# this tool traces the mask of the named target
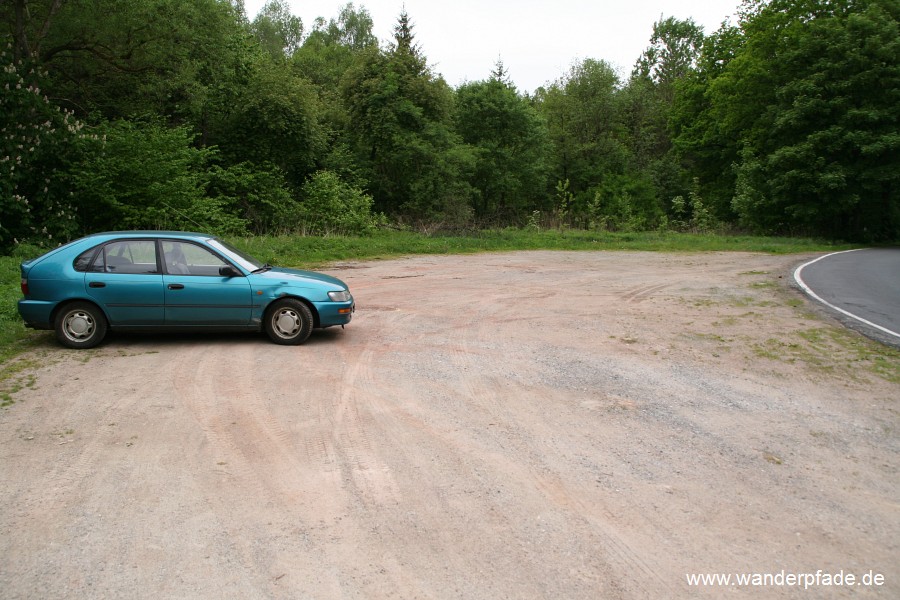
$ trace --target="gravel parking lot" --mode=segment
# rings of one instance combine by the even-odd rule
[[[719,598],[900,597],[900,485],[897,435],[900,358],[815,313],[789,282],[791,267],[810,257],[739,253],[523,252],[465,256],[437,256],[342,264],[323,269],[349,282],[359,308],[349,327],[316,332],[304,347],[277,347],[260,335],[114,336],[96,351],[64,351],[46,333],[46,345],[22,358],[41,365],[17,375],[25,385],[0,412],[0,598],[466,598]],[[689,585],[690,575],[772,574],[771,585]],[[788,575],[819,572],[814,585],[786,585]],[[844,585],[826,585],[824,576],[841,572]]]

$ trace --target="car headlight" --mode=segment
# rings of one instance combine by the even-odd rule
[[[334,291],[328,292],[328,296],[332,301],[339,302],[346,302],[351,300],[351,295],[349,291],[343,290],[345,291]]]

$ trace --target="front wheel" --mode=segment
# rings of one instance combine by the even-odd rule
[[[306,341],[310,336],[313,326],[313,314],[307,305],[297,299],[284,299],[275,302],[268,312],[264,322],[266,333],[274,343],[284,345],[299,345]]]
[[[76,302],[63,307],[56,316],[54,327],[57,339],[61,344],[69,348],[80,349],[92,348],[100,344],[106,335],[107,325],[104,314],[97,307],[92,304],[81,302]]]

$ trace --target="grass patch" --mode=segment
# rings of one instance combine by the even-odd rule
[[[850,331],[835,327],[816,327],[797,331],[784,338],[779,339],[771,338],[762,343],[751,345],[752,350],[756,356],[776,361],[782,361],[790,363],[801,362],[822,373],[838,374],[849,379],[859,379],[860,375],[866,374],[873,375],[892,383],[900,383],[900,351],[890,348]]]
[[[737,251],[783,254],[829,251],[848,248],[808,239],[686,234],[665,232],[619,233],[568,230],[562,231],[530,231],[513,229],[474,232],[464,235],[423,235],[408,231],[380,231],[368,237],[343,237],[258,236],[228,239],[236,246],[265,261],[282,266],[315,267],[338,261],[384,259],[407,255],[430,254],[453,254],[531,250],[560,250],[583,251],[612,250],[684,252]]]
[[[14,403],[13,394],[27,387],[30,388],[36,384],[36,379],[32,371],[42,365],[38,360],[23,360],[22,359],[9,361],[3,364],[3,370],[0,376],[0,407],[6,407]]]

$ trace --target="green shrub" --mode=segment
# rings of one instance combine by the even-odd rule
[[[207,173],[207,195],[217,200],[224,211],[228,212],[232,220],[238,219],[242,227],[257,235],[271,232],[284,233],[293,231],[298,224],[299,212],[298,203],[293,198],[283,173],[276,165],[268,164],[259,165],[246,162],[226,167],[212,166]],[[228,233],[241,233],[238,231],[229,231]]]
[[[373,199],[358,188],[345,183],[338,175],[330,171],[318,171],[307,180],[302,189],[303,200],[299,206],[299,215],[303,233],[317,235],[339,234],[348,235],[356,235],[370,233],[380,221],[380,217],[373,215],[372,211]]]

